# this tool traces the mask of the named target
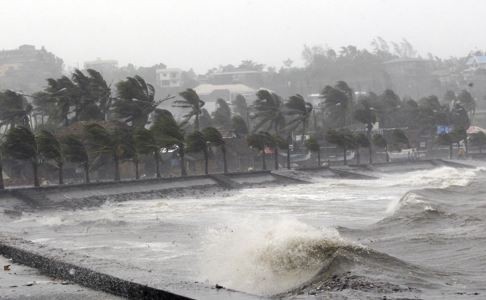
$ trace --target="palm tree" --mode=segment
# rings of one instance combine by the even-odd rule
[[[187,151],[190,152],[203,152],[205,163],[205,174],[208,175],[208,146],[207,141],[202,133],[198,131],[194,131],[186,137],[187,147]]]
[[[63,155],[66,160],[76,164],[80,164],[83,166],[85,178],[85,183],[90,183],[89,170],[89,157],[88,152],[85,146],[81,140],[77,136],[73,135],[66,135],[61,140],[61,147]]]
[[[376,146],[382,148],[384,148],[386,157],[386,162],[388,162],[390,161],[388,151],[388,144],[386,140],[383,135],[379,134],[375,134],[374,136],[373,134],[372,143]]]
[[[312,152],[315,153],[317,153],[317,166],[320,167],[321,165],[320,146],[316,138],[314,137],[310,137],[306,142],[305,144],[307,149]]]
[[[261,129],[266,124],[266,130],[269,131],[273,129],[274,133],[278,135],[280,131],[285,125],[285,118],[283,109],[284,105],[280,96],[265,89],[260,89],[257,93],[257,99],[253,106],[255,113],[252,118],[258,120],[257,124],[253,127],[253,131],[257,131]]]
[[[345,129],[338,130],[330,129],[326,134],[325,138],[329,143],[334,144],[339,147],[342,148],[343,152],[343,159],[344,165],[347,165],[347,149],[349,148],[353,148],[354,146],[354,140],[353,135],[349,130]]]
[[[216,128],[212,127],[207,127],[209,128],[205,128],[202,132],[206,141],[211,145],[214,146],[221,147],[222,157],[223,155],[223,166],[224,174],[228,173],[227,162],[226,144],[221,134]]]
[[[247,125],[241,116],[237,115],[232,117],[232,129],[238,138],[239,137],[247,135],[249,131]]]
[[[213,121],[214,125],[222,128],[227,129],[231,127],[232,119],[231,120],[232,114],[232,113],[230,108],[228,104],[224,99],[218,98],[216,102],[216,109],[213,113],[212,115],[213,117]]]
[[[277,135],[274,135],[271,137],[273,141],[274,154],[275,166],[276,171],[279,167],[279,149],[286,150],[287,152],[287,168],[290,169],[290,152],[289,141]]]
[[[38,151],[41,157],[45,159],[54,161],[58,169],[58,173],[59,183],[61,186],[64,182],[63,175],[63,171],[64,159],[61,144],[56,136],[50,132],[46,130],[41,130],[36,137],[38,147]]]
[[[116,86],[118,96],[113,104],[115,114],[118,118],[122,119],[127,123],[131,123],[134,127],[139,128],[143,127],[147,123],[149,116],[156,108],[161,101],[165,101],[166,99],[159,101],[155,101],[155,90],[153,86],[145,81],[142,77],[138,76],[127,77],[126,80],[118,82]]]
[[[246,127],[250,129],[249,114],[249,110],[247,102],[245,98],[245,97],[240,94],[238,94],[232,101],[233,110],[235,114],[239,115],[244,121],[246,123]]]
[[[408,138],[403,130],[399,129],[394,129],[392,132],[392,145],[397,146],[395,147],[401,148],[404,144],[408,149],[410,146],[409,140]]]
[[[360,148],[370,148],[371,146],[370,140],[369,140],[368,136],[363,133],[359,133],[354,137],[356,152],[357,165],[360,165]]]
[[[177,123],[173,116],[169,111],[165,110],[158,110],[157,115],[153,124],[150,130],[152,131],[156,140],[157,144],[164,148],[177,148],[178,153],[180,158],[181,176],[186,176],[187,174],[185,167],[184,154],[185,154],[184,135],[184,131],[181,125]]]
[[[36,107],[36,111],[43,116],[48,115],[48,122],[56,126],[60,124],[65,127],[70,124],[70,114],[72,113],[71,108],[79,103],[80,94],[78,89],[68,76],[62,76],[61,78],[55,79],[51,78],[47,79],[47,86],[43,91],[39,92],[34,95],[34,103]],[[74,112],[78,111],[75,108]]]
[[[84,131],[88,145],[94,155],[99,156],[104,154],[111,155],[114,163],[114,181],[120,181],[120,172],[119,165],[121,160],[129,157],[132,150],[131,148],[129,135],[128,131],[116,127],[115,130],[111,131],[100,125],[92,122],[84,127]]]
[[[157,141],[152,130],[147,129],[142,127],[143,128],[137,128],[134,133],[134,140],[137,153],[143,155],[147,155],[152,154],[154,158],[155,165],[156,171],[156,178],[161,178],[160,169],[160,147],[157,143]]]
[[[372,106],[368,98],[363,98],[358,102],[358,106],[354,113],[354,118],[358,121],[366,125],[367,135],[369,154],[369,163],[372,164],[372,157],[373,159],[371,143],[368,142],[371,141],[371,133],[373,126],[377,120],[375,111]]]
[[[6,131],[14,126],[31,127],[30,116],[33,109],[32,105],[28,103],[28,102],[24,95],[10,90],[6,90],[0,93],[0,127],[4,127],[5,132]]]
[[[305,143],[305,137],[306,131],[312,111],[313,107],[311,103],[305,101],[305,99],[300,95],[298,94],[294,96],[291,96],[285,105],[287,109],[286,114],[294,118],[288,122],[287,127],[290,127],[294,125],[302,125],[302,142]]]
[[[205,103],[205,102],[200,99],[198,94],[192,89],[187,89],[179,94],[183,99],[179,100],[175,100],[173,106],[181,108],[188,108],[192,109],[183,117],[186,119],[185,122],[188,122],[194,115],[195,119],[195,130],[198,131],[200,130],[199,118],[202,111],[201,110]]]
[[[30,160],[33,170],[34,184],[35,188],[40,186],[38,175],[39,155],[38,148],[35,136],[29,128],[21,126],[10,128],[6,135],[4,144],[4,148],[7,155],[15,159],[26,160]]]
[[[349,105],[350,107],[351,102],[347,94],[341,90],[337,88],[327,85],[321,92],[320,98],[324,100],[324,109],[333,120],[335,123],[339,124],[339,120],[342,120],[341,124],[344,128],[346,125],[346,117],[348,110]]]
[[[264,170],[268,169],[266,167],[265,152],[265,148],[269,143],[268,138],[269,134],[266,132],[258,132],[260,133],[255,133],[248,136],[247,137],[247,142],[250,148],[253,148],[260,152],[262,157],[262,169]]]

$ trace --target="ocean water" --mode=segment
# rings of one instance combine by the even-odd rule
[[[219,285],[229,289],[266,297],[275,296],[292,299],[465,299],[486,299],[486,175],[480,163],[476,169],[458,169],[448,167],[394,174],[374,173],[378,180],[351,180],[323,178],[316,174],[305,176],[312,184],[252,188],[236,191],[213,192],[196,197],[189,194],[181,198],[115,202],[108,202],[100,207],[72,210],[43,211],[27,213],[2,225],[2,231],[12,232],[34,242],[116,262],[125,269],[150,270],[150,283],[155,286],[167,287],[180,282],[190,282],[205,286]]]

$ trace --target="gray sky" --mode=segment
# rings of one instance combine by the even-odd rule
[[[131,62],[138,66],[147,66],[162,62],[170,67],[193,68],[198,72],[204,72],[209,68],[222,64],[237,64],[244,59],[250,59],[272,66],[280,66],[283,60],[290,58],[298,64],[302,64],[301,55],[304,44],[337,47],[350,44],[369,48],[371,40],[378,35],[387,40],[408,39],[422,55],[431,52],[441,57],[462,56],[474,49],[486,49],[485,20],[486,1],[480,0],[266,0],[90,0],[0,0],[0,49],[16,48],[21,44],[42,45],[62,58],[68,66],[82,66],[84,61],[99,58],[118,60],[121,65]]]

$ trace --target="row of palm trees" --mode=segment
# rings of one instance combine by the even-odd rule
[[[249,106],[241,94],[233,100],[233,111],[223,99],[217,100],[217,109],[212,116],[204,109],[205,103],[193,89],[187,89],[179,94],[180,98],[173,100],[172,107],[187,111],[181,121],[177,121],[170,111],[158,109],[158,105],[175,97],[169,96],[156,101],[154,87],[138,76],[130,77],[115,84],[116,96],[112,96],[112,89],[97,71],[88,69],[86,74],[76,69],[71,78],[48,79],[48,85],[44,91],[31,95],[24,95],[11,91],[0,92],[0,130],[5,133],[2,143],[2,153],[8,158],[31,161],[34,177],[34,185],[39,186],[38,171],[40,163],[49,162],[59,169],[59,184],[64,183],[63,170],[66,162],[83,166],[86,183],[90,181],[90,169],[108,157],[112,160],[114,167],[114,180],[120,180],[120,162],[133,161],[136,179],[140,177],[139,164],[143,157],[153,156],[156,177],[161,177],[160,164],[162,152],[175,152],[180,161],[180,175],[186,176],[185,153],[200,152],[204,157],[204,172],[208,173],[209,152],[213,148],[221,148],[224,173],[228,172],[226,142],[220,130],[233,132],[236,136],[245,137],[249,146],[261,153],[263,169],[267,169],[264,153],[271,148],[275,158],[275,169],[279,167],[279,150],[287,152],[286,168],[290,168],[290,144],[294,145],[292,137],[297,131],[302,135],[302,145],[317,155],[317,164],[321,166],[320,151],[323,141],[332,144],[343,150],[343,161],[347,163],[346,150],[355,149],[357,163],[360,164],[360,149],[365,148],[369,150],[369,163],[373,162],[373,146],[384,148],[386,154],[389,145],[396,147],[408,146],[409,142],[404,130],[394,129],[391,136],[372,134],[372,130],[377,122],[388,126],[407,127],[421,126],[425,130],[433,130],[437,124],[455,124],[457,131],[440,136],[439,143],[451,145],[464,138],[459,128],[467,128],[469,124],[468,111],[458,102],[449,107],[440,103],[437,97],[433,96],[424,98],[417,102],[411,99],[401,99],[389,89],[378,95],[371,92],[356,99],[353,90],[342,80],[331,86],[327,86],[321,91],[321,103],[316,107],[297,94],[285,100],[274,92],[264,89],[258,91],[253,105]],[[352,132],[348,127],[357,124],[365,131]],[[310,139],[305,140],[311,121],[314,125]],[[76,133],[71,132],[72,127],[80,124],[81,130]],[[480,144],[484,140],[479,136],[472,140]],[[33,97],[33,106],[25,97]]]

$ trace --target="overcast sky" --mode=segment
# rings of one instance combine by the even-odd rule
[[[441,57],[462,56],[475,49],[486,49],[486,1],[479,0],[268,0],[83,0],[0,0],[0,49],[11,49],[23,44],[32,44],[45,47],[63,59],[67,66],[82,66],[84,61],[98,58],[118,60],[121,65],[131,62],[138,66],[147,66],[162,62],[171,67],[194,68],[196,72],[204,72],[209,68],[224,64],[238,64],[241,60],[250,59],[272,66],[281,66],[283,60],[290,58],[298,64],[302,63],[301,54],[304,44],[337,47],[350,44],[368,48],[372,39],[377,36],[390,40],[408,39],[422,55],[431,52]]]

